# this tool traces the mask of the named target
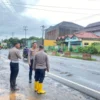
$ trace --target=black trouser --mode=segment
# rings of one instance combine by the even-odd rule
[[[45,79],[45,69],[36,69],[35,72],[35,81],[39,81],[39,83],[43,83],[44,77]]]
[[[12,63],[11,61],[10,66],[11,73],[10,76],[10,86],[13,90],[14,89],[16,84],[16,80],[19,70],[19,64],[17,63]]]
[[[30,61],[31,63],[29,70],[29,79],[31,82],[32,78],[32,73],[33,67],[32,69],[33,65],[33,60]]]

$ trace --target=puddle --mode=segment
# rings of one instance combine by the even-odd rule
[[[62,72],[59,74],[68,74],[70,72]]]
[[[74,75],[68,72],[62,72],[59,74],[67,74],[65,75],[70,77]]]
[[[67,74],[69,75],[65,75],[70,77],[74,75],[72,74]]]

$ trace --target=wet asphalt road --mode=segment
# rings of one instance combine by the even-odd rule
[[[89,61],[76,59],[68,58],[61,57],[49,56],[50,62],[50,72],[51,72],[57,75],[67,79],[71,80],[75,82],[91,88],[96,90],[100,91],[100,62],[98,61]],[[2,50],[1,53],[5,58],[7,58],[8,52],[7,50]]]
[[[47,77],[47,79],[45,80],[49,80],[44,82],[49,84],[45,86],[47,93],[46,95],[41,97],[42,96],[37,96],[33,91],[33,85],[29,85],[28,82],[28,67],[21,61],[20,65],[24,67],[20,67],[20,73],[18,79],[18,86],[20,87],[21,91],[16,94],[10,93],[10,94],[9,97],[7,96],[9,95],[1,96],[5,94],[5,91],[9,93],[9,83],[5,84],[3,83],[9,82],[9,77],[6,77],[4,74],[4,73],[9,76],[9,67],[6,67],[9,66],[9,60],[8,62],[7,57],[8,51],[1,50],[3,51],[0,52],[3,57],[2,58],[3,60],[8,65],[4,67],[4,62],[2,62],[0,62],[2,66],[0,66],[0,72],[1,76],[0,76],[2,81],[0,81],[0,87],[2,87],[0,91],[0,100],[5,100],[4,97],[8,98],[8,100],[12,97],[14,98],[17,97],[17,99],[10,99],[11,100],[25,100],[20,98],[24,98],[27,100],[62,100],[60,99],[66,100],[66,97],[70,96],[69,97],[67,100],[96,100],[94,99],[82,94],[81,93],[67,87],[65,88],[62,84],[58,83]],[[50,71],[55,74],[62,77],[73,81],[84,85],[97,90],[100,90],[99,84],[100,82],[100,74],[99,70],[100,70],[99,66],[100,62],[95,61],[87,61],[68,58],[56,57],[49,56],[50,61],[51,69]],[[60,95],[58,96],[59,93],[62,93],[63,95],[64,96]],[[51,86],[53,88],[49,88],[49,91],[47,88]],[[74,96],[72,95],[69,96],[70,93],[75,95]],[[1,92],[4,91],[4,93]],[[29,98],[26,99],[26,98],[27,97]],[[51,96],[50,94],[51,91]],[[6,73],[5,71],[6,69]],[[67,95],[67,91],[68,93]],[[23,76],[25,77],[22,77]],[[22,85],[23,84],[25,85]],[[16,95],[18,96],[15,96]]]
[[[57,75],[67,79],[71,80],[75,82],[83,85],[96,90],[100,91],[100,62],[96,61],[90,61],[80,60],[68,58],[58,57],[51,57],[50,55],[49,59],[50,57],[50,62],[52,62],[51,65],[51,72]]]

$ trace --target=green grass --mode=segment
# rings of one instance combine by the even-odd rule
[[[80,59],[84,60],[82,57],[78,56],[72,56],[70,57],[66,57],[69,58]],[[92,61],[98,61],[96,59],[92,58],[91,59],[87,59],[87,60]],[[53,56],[61,56],[59,53],[57,53]],[[62,56],[64,57],[65,57],[67,56]],[[49,53],[48,52],[48,54],[49,54]]]
[[[80,59],[84,60],[82,57],[78,56],[72,56],[70,57],[66,57],[68,58]],[[91,61],[95,61],[97,60],[92,58],[90,59],[85,59]],[[65,57],[67,56],[63,56]]]
[[[58,54],[57,52],[55,56],[60,56],[59,52]]]
[[[81,59],[83,58],[79,56],[72,56],[68,58],[70,58]]]

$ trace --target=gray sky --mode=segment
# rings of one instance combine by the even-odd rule
[[[41,28],[40,26],[44,24],[47,28],[49,25],[53,25],[58,23],[62,21],[71,21],[81,25],[84,26],[89,25],[87,24],[95,22],[100,21],[100,0],[0,0],[0,32],[1,36],[0,38],[2,39],[11,37],[11,33],[14,32],[14,36],[17,37],[21,38],[25,36],[24,35],[23,26],[28,26],[27,37],[32,36],[37,36],[41,37]]]

